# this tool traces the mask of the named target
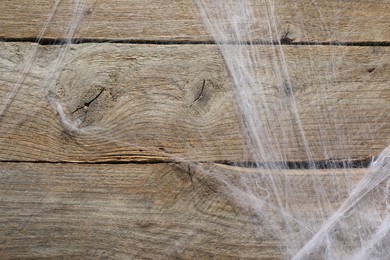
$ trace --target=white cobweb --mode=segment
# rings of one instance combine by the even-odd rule
[[[252,175],[243,174],[234,182],[217,172],[213,173],[226,184],[226,193],[230,193],[236,200],[237,204],[241,204],[252,209],[260,225],[266,225],[281,243],[284,257],[294,259],[386,259],[390,256],[388,199],[390,146],[374,159],[367,170],[365,177],[358,181],[351,179],[347,173],[342,176],[334,174],[330,179],[323,180],[315,160],[316,156],[312,151],[301,123],[301,117],[294,94],[296,90],[291,78],[285,50],[286,46],[282,44],[288,32],[282,32],[277,23],[276,4],[270,1],[260,1],[261,8],[250,1],[206,1],[200,0],[196,2],[200,10],[206,27],[213,36],[223,56],[234,84],[235,96],[243,130],[246,136],[248,157],[253,159],[256,167],[265,167],[260,162],[279,162],[275,164],[266,165],[262,174]],[[288,160],[280,151],[279,147],[274,145],[288,142],[288,132],[281,125],[276,127],[278,135],[286,138],[285,142],[276,142],[273,125],[278,125],[280,117],[273,116],[268,106],[274,106],[275,110],[288,111],[291,115],[291,125],[295,124],[300,134],[298,138],[304,148],[304,161],[297,164],[308,169],[307,182],[298,184],[288,181],[292,178],[286,171]],[[341,140],[322,139],[323,151],[322,156],[327,159],[339,158],[340,148],[346,159],[350,158],[348,150],[336,144]],[[326,93],[326,89],[338,76],[330,67],[337,66],[334,60],[329,60],[329,70],[317,71],[325,83],[317,89],[318,93]],[[316,207],[295,209],[290,206],[299,201],[305,201],[304,189],[312,190],[316,195],[315,201]],[[347,120],[348,115],[342,116],[343,110],[334,115],[331,130],[337,137],[338,130],[337,125],[343,120]],[[270,102],[258,98],[275,86],[280,90],[275,92],[276,98]],[[323,111],[314,103],[311,108],[317,116],[317,122],[320,126],[324,117]],[[348,191],[347,196],[338,197],[336,205],[331,200],[339,193],[341,186],[346,186]],[[331,168],[348,170],[350,164],[333,164],[329,162]],[[267,32],[258,32],[253,29],[260,23],[266,23]],[[272,58],[263,54],[264,45],[273,52]],[[363,129],[358,135],[370,134],[368,130]],[[334,44],[334,48],[341,48],[341,44]],[[334,188],[328,188],[331,181]],[[308,205],[311,199],[306,197]],[[325,24],[322,29],[327,29]]]
[[[390,255],[389,177],[390,171],[390,145],[374,158],[362,179],[357,180],[348,169],[354,166],[346,140],[332,140],[325,138],[320,141],[323,147],[322,153],[313,152],[301,121],[302,113],[298,110],[297,101],[294,94],[296,90],[291,77],[285,48],[293,48],[282,43],[288,38],[288,30],[281,33],[275,13],[276,5],[270,1],[261,1],[257,7],[246,1],[217,0],[213,1],[197,0],[196,2],[206,27],[213,37],[223,57],[233,83],[235,100],[243,134],[246,141],[246,160],[237,163],[235,169],[243,168],[242,172],[232,171],[223,167],[204,167],[184,157],[168,155],[175,161],[193,165],[203,174],[209,175],[220,183],[220,193],[232,199],[237,206],[249,211],[253,216],[253,220],[259,227],[258,232],[267,232],[276,240],[280,242],[280,250],[285,258],[300,259],[388,259]],[[111,142],[133,147],[137,144],[127,142],[123,136],[115,136],[107,129],[80,126],[80,122],[69,118],[54,93],[64,59],[69,52],[70,46],[83,11],[83,0],[74,2],[74,11],[71,21],[67,26],[68,30],[66,38],[69,42],[58,52],[56,63],[45,82],[45,97],[56,112],[65,128],[84,135],[94,135]],[[326,93],[326,88],[331,86],[341,75],[336,74],[338,63],[344,57],[337,57],[330,47],[327,64],[320,68],[315,68],[307,75],[318,78],[307,79],[307,84],[315,84],[315,80],[323,80],[316,94]],[[291,130],[286,128],[286,122],[300,135],[296,138],[302,147],[303,153],[296,158],[289,158],[283,151],[290,146]],[[324,123],[325,130],[337,136],[340,123],[352,115],[344,114],[333,106],[334,116],[333,121]],[[16,87],[9,91],[0,104],[0,115],[6,112],[22,85],[25,78],[21,78]],[[316,124],[322,125],[324,109],[313,104],[311,113],[317,116]],[[29,70],[36,54],[35,48],[24,68],[23,76]],[[294,173],[302,174],[298,168],[305,168],[305,179],[297,183],[294,179]],[[354,138],[370,133],[370,129],[361,129],[354,132]],[[257,23],[266,23],[266,30],[259,32],[255,30]],[[51,21],[54,10],[38,37],[42,37]],[[346,160],[341,163],[332,160],[341,156]],[[246,167],[258,168],[259,171],[245,171]],[[325,158],[322,166],[318,164],[317,158]],[[146,148],[151,151],[162,152],[155,148]],[[340,194],[340,190],[347,191],[347,194]],[[311,54],[313,59],[316,53],[315,49]],[[310,193],[316,197],[306,197]],[[272,102],[267,98],[273,96]]]

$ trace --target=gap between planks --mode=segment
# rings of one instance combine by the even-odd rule
[[[147,40],[125,39],[99,39],[79,38],[65,39],[57,38],[59,39],[43,38],[0,38],[0,41],[7,42],[36,43],[40,45],[66,45],[70,44],[101,43],[117,43],[126,44],[149,45],[213,45],[266,45],[292,45],[315,46],[390,46],[390,42],[386,41],[362,41],[350,42],[326,41],[322,42],[296,41],[289,40],[282,38],[278,41],[244,41],[236,42],[232,41],[226,42],[218,42],[210,40],[199,41],[183,40]]]
[[[307,162],[309,161],[281,162],[245,162],[223,161],[207,162],[209,161],[199,161],[195,162],[191,161],[185,162],[186,161],[180,162],[173,160],[156,160],[134,161],[84,161],[48,161],[40,160],[34,161],[0,160],[0,163],[20,163],[43,164],[63,164],[107,165],[114,165],[125,164],[129,165],[136,164],[175,164],[180,165],[184,164],[193,165],[205,164],[226,165],[240,168],[261,169],[301,170],[310,169],[308,170],[329,169],[339,169],[345,168],[349,169],[368,168],[370,164],[374,159],[374,157],[361,160],[339,160],[317,161]]]

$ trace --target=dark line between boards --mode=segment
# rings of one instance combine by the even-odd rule
[[[117,161],[113,160],[109,161],[98,161],[94,162],[86,161],[54,161],[36,160],[32,161],[26,160],[0,160],[0,163],[21,163],[42,164],[71,164],[92,165],[98,165],[111,164],[109,165],[116,164],[155,164],[174,163],[178,163],[172,160],[153,160],[133,161]]]
[[[370,159],[354,160],[331,160],[311,161],[281,162],[264,163],[256,162],[240,162],[218,161],[214,163],[216,163],[233,166],[240,167],[249,168],[272,169],[329,169],[352,168],[356,169],[357,168],[368,168],[370,164],[374,158],[368,158]]]
[[[198,164],[203,163],[213,163],[246,168],[271,169],[291,169],[289,170],[297,169],[301,170],[310,169],[329,169],[352,168],[356,169],[359,168],[368,168],[370,164],[374,158],[368,158],[370,159],[354,160],[331,160],[315,161],[311,162],[307,161],[293,162],[274,162],[270,163],[250,162],[242,162],[222,161],[206,162],[208,161],[188,162],[191,163]],[[179,162],[172,160],[155,160],[133,161],[114,161],[84,162],[60,161],[46,161],[42,160],[30,161],[4,160],[0,160],[0,163],[21,163],[44,164],[72,164],[95,165],[130,164],[183,164],[183,162]]]
[[[0,42],[27,42],[36,43],[40,45],[62,45],[73,44],[96,43],[111,43],[134,44],[157,45],[185,45],[183,44],[192,45],[214,45],[218,42],[212,41],[202,41],[180,40],[153,40],[121,39],[110,39],[112,40],[102,39],[80,38],[70,40],[64,39],[55,39],[43,38],[39,39],[35,38],[0,38]],[[217,43],[222,45],[288,45],[327,46],[390,46],[390,42],[377,42],[373,41],[351,42],[308,42],[296,42],[289,40],[281,39],[279,42],[275,41],[274,42],[268,41],[251,41],[237,42],[231,41],[231,42]]]

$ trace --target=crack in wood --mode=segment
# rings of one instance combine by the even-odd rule
[[[202,98],[202,95],[205,88],[206,82],[205,78],[203,81],[202,87],[198,95],[194,100],[190,106],[191,107],[192,107],[194,103],[198,101],[198,100]]]
[[[103,93],[105,89],[103,87],[98,94],[89,101],[84,103],[83,106],[78,107],[77,109],[70,113],[72,114],[72,115],[82,109],[83,109],[87,110],[92,103]]]
[[[282,36],[280,40],[280,43],[283,44],[292,44],[294,40],[293,38],[288,37],[288,36],[290,32],[290,27],[288,26],[287,30]]]

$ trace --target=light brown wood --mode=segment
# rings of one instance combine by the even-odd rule
[[[66,46],[43,46],[27,43],[0,43],[0,84],[1,110],[5,109],[0,126],[0,159],[8,161],[66,161],[70,162],[139,161],[239,161],[252,160],[244,149],[244,138],[240,127],[232,85],[222,59],[216,47],[211,45],[169,45],[85,44]],[[390,49],[385,47],[285,46],[284,51],[296,106],[305,135],[314,160],[343,159],[365,159],[379,154],[390,142],[390,106],[389,71]],[[279,147],[280,157],[288,161],[307,161],[306,150],[291,103],[292,95],[281,92],[280,81],[277,77],[278,61],[274,61],[274,50],[272,46],[261,46],[258,50],[266,62],[256,69],[265,92],[255,94],[254,98],[259,100],[259,115],[273,135],[266,140],[270,145]]]
[[[192,170],[192,183],[185,166],[164,164],[63,164],[0,163],[0,258],[103,258],[107,257],[116,259],[143,258],[162,259],[178,257],[182,259],[197,258],[225,258],[281,259],[280,245],[265,223],[256,222],[252,212],[244,204],[239,204],[226,193],[221,192],[221,183],[206,173],[211,171],[232,176],[258,174],[265,170],[216,165],[199,165]],[[316,221],[323,212],[317,210],[317,195],[314,190],[310,171],[289,170],[284,172],[289,180],[289,186],[295,193],[290,193],[305,200],[294,200],[290,207],[301,212],[303,219],[311,218]],[[332,205],[336,207],[346,198],[349,186],[340,186],[336,189],[332,181],[339,176],[342,184],[343,178],[350,178],[355,184],[363,175],[366,169],[352,170],[323,170],[319,177],[324,184],[324,191],[334,200]]]
[[[102,40],[114,40],[159,41],[208,41],[212,40],[208,32],[204,29],[201,16],[194,0],[177,0],[173,1],[155,0],[120,0],[106,1],[86,0],[82,1],[70,0],[55,1],[47,0],[14,0],[16,1],[0,1],[0,38],[32,38],[43,37],[48,39],[71,38]],[[289,41],[304,42],[390,42],[390,6],[388,0],[350,1],[320,1],[300,0],[291,2],[287,0],[269,1],[262,1],[250,0],[257,19],[251,28],[247,39],[273,41],[284,39]],[[271,28],[267,27],[270,22]],[[215,15],[210,11],[211,16]]]
[[[240,125],[240,116],[232,81],[217,46],[200,44],[214,40],[205,28],[194,0],[165,1],[161,0],[60,0],[0,1],[0,39],[17,42],[0,42],[0,258],[27,259],[35,258],[194,259],[218,258],[281,259],[286,253],[269,222],[283,230],[285,223],[277,211],[267,208],[270,219],[258,216],[251,198],[238,201],[226,183],[240,187],[243,183],[255,189],[253,194],[271,205],[277,205],[269,184],[275,184],[289,214],[304,222],[306,230],[316,230],[343,202],[368,169],[288,170],[269,170],[229,166],[224,163],[256,160],[246,148],[247,143]],[[262,90],[250,97],[256,101],[256,113],[270,132],[262,141],[268,152],[277,151],[276,161],[307,162],[307,143],[314,161],[367,159],[380,153],[390,142],[390,48],[372,45],[390,43],[390,5],[388,0],[372,1],[250,0],[257,20],[251,25],[245,20],[241,25],[252,27],[242,40],[319,44],[334,42],[373,46],[259,46],[255,49],[264,60],[253,69],[257,84]],[[76,40],[97,42],[93,44],[44,46],[16,41],[34,41],[39,38],[50,40]],[[304,243],[300,226],[295,224],[289,238]],[[99,41],[123,41],[155,44],[104,44]],[[368,199],[370,208],[384,211],[384,205],[375,205],[375,199]],[[243,53],[254,53],[253,49],[246,45]],[[282,54],[287,61],[283,68]],[[197,43],[172,45],[166,43]],[[225,16],[221,23],[229,23]],[[302,138],[300,124],[306,139]],[[225,32],[231,33],[229,24]]]

